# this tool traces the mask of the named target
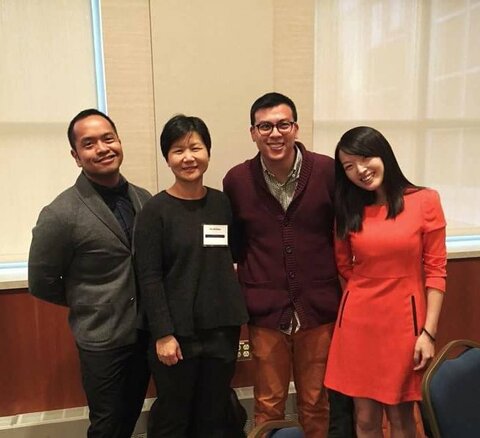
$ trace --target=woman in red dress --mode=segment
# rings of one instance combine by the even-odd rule
[[[382,419],[384,409],[390,422],[392,437],[415,437],[415,424],[413,414],[413,402],[421,400],[421,384],[422,374],[434,353],[436,331],[445,289],[446,266],[445,221],[438,194],[433,190],[416,186],[409,182],[400,169],[391,147],[383,135],[371,127],[358,127],[345,132],[335,150],[336,172],[336,255],[339,272],[346,282],[328,360],[325,382],[327,387],[354,398],[357,437],[382,437]]]

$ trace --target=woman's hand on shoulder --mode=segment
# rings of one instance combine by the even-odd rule
[[[169,335],[162,338],[156,339],[156,350],[157,356],[160,362],[168,366],[174,365],[178,363],[178,361],[183,359],[181,349],[179,343],[173,335]]]
[[[425,368],[433,357],[435,353],[435,345],[433,341],[423,331],[418,337],[415,344],[414,355],[414,370],[421,370]]]

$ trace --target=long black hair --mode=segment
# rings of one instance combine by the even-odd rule
[[[350,232],[356,232],[361,231],[364,211],[365,206],[374,204],[376,197],[375,192],[362,189],[349,180],[339,158],[339,152],[342,151],[347,154],[368,157],[380,157],[384,166],[383,186],[385,191],[388,207],[387,219],[395,218],[404,208],[403,196],[407,188],[419,189],[405,177],[400,168],[390,145],[384,136],[374,128],[362,126],[351,129],[343,134],[335,150],[335,180],[336,236],[344,240]]]

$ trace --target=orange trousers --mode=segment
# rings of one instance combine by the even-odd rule
[[[297,403],[298,419],[304,429],[307,438],[327,438],[329,422],[329,408],[326,390],[323,385],[327,356],[334,326],[334,322],[314,328],[305,330],[301,329],[296,333],[288,335],[280,331],[259,327],[249,326],[249,335],[255,369],[254,387],[255,405],[254,411],[256,424],[271,420],[283,419],[285,414],[285,406],[288,395],[289,382],[292,372],[297,395]]]

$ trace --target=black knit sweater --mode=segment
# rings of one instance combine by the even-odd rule
[[[170,334],[181,336],[193,336],[198,330],[230,326],[238,326],[246,322],[248,318],[242,294],[235,275],[230,249],[226,247],[203,247],[203,224],[216,225],[231,225],[231,212],[228,200],[222,192],[208,188],[206,196],[199,200],[185,200],[174,197],[163,191],[149,200],[138,216],[134,235],[135,259],[143,306],[145,306],[149,325],[153,338],[158,339]]]

